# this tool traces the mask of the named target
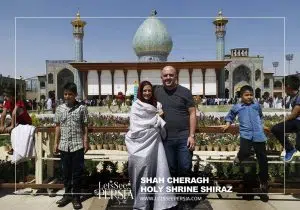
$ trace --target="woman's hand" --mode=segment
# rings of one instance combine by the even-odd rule
[[[162,111],[157,114],[162,118],[164,117],[164,111],[163,113]]]

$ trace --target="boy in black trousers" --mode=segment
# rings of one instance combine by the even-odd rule
[[[56,130],[55,131],[55,145],[54,150],[56,153],[60,151],[65,191],[63,198],[57,201],[58,207],[63,207],[72,201],[74,209],[81,209],[82,205],[80,200],[81,182],[84,166],[84,154],[89,148],[87,133],[88,114],[87,107],[81,104],[75,99],[77,95],[77,88],[75,83],[67,83],[64,87],[64,97],[65,103],[57,107],[55,115]]]
[[[251,149],[253,146],[259,165],[259,170],[260,188],[262,193],[261,196],[262,200],[268,200],[267,194],[268,190],[267,184],[268,178],[268,162],[266,152],[266,137],[264,133],[263,119],[262,110],[260,104],[254,103],[253,98],[253,89],[250,85],[245,85],[240,89],[241,97],[241,102],[233,106],[225,118],[226,123],[223,127],[223,131],[226,131],[234,120],[237,115],[239,120],[240,138],[240,149],[235,160],[235,163],[239,163],[247,158],[251,155]]]

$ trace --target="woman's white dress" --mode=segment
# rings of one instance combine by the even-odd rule
[[[134,205],[133,209],[149,210],[151,209],[158,210],[170,208],[177,205],[175,194],[173,193],[166,192],[167,187],[173,186],[167,182],[167,178],[170,177],[169,169],[165,152],[162,140],[165,136],[165,132],[164,128],[165,122],[157,113],[157,108],[149,104],[142,102],[137,99],[132,106],[130,117],[130,129],[126,135],[125,140],[129,155],[129,167],[128,167],[132,191],[134,198]],[[165,182],[153,184],[140,182],[142,177],[153,178],[161,178]],[[162,192],[149,194],[151,193],[140,192],[146,186],[155,186],[155,189],[163,188]],[[150,203],[149,199],[155,199],[154,203]]]

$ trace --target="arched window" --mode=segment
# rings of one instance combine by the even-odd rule
[[[40,87],[41,89],[45,88],[45,82],[41,81],[40,83]]]
[[[57,93],[57,98],[58,100],[63,99],[63,89],[65,85],[69,82],[74,82],[74,75],[72,71],[66,68],[65,68],[58,72],[56,79]]]
[[[48,84],[53,84],[53,75],[54,74],[50,73],[48,75]]]
[[[246,83],[250,84],[251,80],[251,71],[248,67],[244,65],[242,65],[238,66],[238,67],[234,69],[233,74],[233,85],[237,85],[236,84],[241,82],[242,81],[246,82]]]
[[[261,72],[258,68],[255,72],[255,81],[261,80]]]
[[[274,84],[274,88],[276,88],[281,89],[282,87],[282,82],[280,81],[275,81]]]
[[[269,88],[270,86],[269,87],[270,80],[268,79],[264,79],[264,88]]]
[[[229,72],[226,68],[225,70],[225,80],[226,82],[229,78]]]

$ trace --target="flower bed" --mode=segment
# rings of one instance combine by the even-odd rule
[[[3,146],[8,146],[6,145],[10,144],[10,136],[8,135],[0,135],[0,147]]]
[[[196,133],[196,144],[195,151],[232,151],[239,150],[239,135],[235,135],[222,133],[213,133],[209,134],[205,133]],[[90,145],[91,143],[91,149],[106,149],[115,150],[126,151],[125,140],[125,134],[115,133],[89,133]],[[101,115],[98,113],[93,113],[89,115],[89,127],[129,127],[129,117],[105,116]],[[210,126],[220,126],[224,124],[224,117],[204,116],[203,119],[198,121],[198,127],[203,129],[207,128],[214,129]],[[268,139],[267,144],[267,151],[279,152],[283,150],[283,149],[278,140],[271,134],[267,134]],[[276,115],[272,116],[264,116],[264,125],[270,128],[277,123],[283,120],[283,115]],[[53,118],[47,118],[39,119],[35,116],[32,116],[34,125],[43,127],[54,126]],[[295,140],[295,136],[290,134],[292,142],[296,141]],[[238,126],[238,121],[235,121],[236,125]],[[216,127],[216,131],[220,129]]]
[[[109,126],[113,127],[124,126],[129,126],[129,118],[120,117],[109,115],[101,115],[97,113],[90,113],[89,115],[88,122],[89,122],[88,126],[93,127],[100,127]],[[53,117],[47,117],[39,118],[34,114],[32,115],[31,116],[33,125],[37,127],[50,127],[55,126],[54,119]]]
[[[89,133],[89,138],[92,151],[93,150],[98,150],[102,149],[111,150],[128,151],[127,150],[125,143],[125,134],[115,133]]]

